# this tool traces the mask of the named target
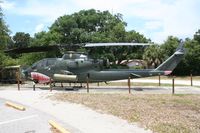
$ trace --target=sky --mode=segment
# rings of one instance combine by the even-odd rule
[[[72,14],[81,10],[94,9],[102,11],[108,10],[113,14],[120,13],[123,15],[123,19],[128,24],[126,28],[127,31],[134,30],[142,34],[146,37],[151,39],[154,43],[163,43],[169,35],[175,36],[181,39],[189,38],[193,38],[193,36],[198,29],[200,29],[200,0],[0,0],[1,1],[0,5],[3,11],[4,15],[4,19],[12,32],[11,35],[13,35],[17,32],[22,32],[29,33],[32,37],[36,33],[42,31],[48,31],[48,27],[50,27],[59,16],[68,15]]]

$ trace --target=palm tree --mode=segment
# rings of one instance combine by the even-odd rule
[[[156,67],[160,64],[161,64],[164,58],[163,50],[161,49],[159,45],[153,45],[149,46],[149,47],[145,49],[143,56],[143,61],[144,59],[147,63],[147,67],[149,68],[153,66]]]

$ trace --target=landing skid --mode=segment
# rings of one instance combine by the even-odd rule
[[[64,89],[67,91],[71,91],[72,90],[76,91],[82,88],[85,88],[85,86],[68,86],[66,87],[65,85]]]

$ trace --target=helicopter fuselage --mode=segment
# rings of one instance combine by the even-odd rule
[[[171,71],[165,72],[167,71],[153,71],[153,69],[145,69],[141,70],[127,69],[105,69],[108,64],[109,63],[101,59],[90,59],[85,55],[75,55],[79,57],[75,58],[72,58],[73,55],[64,55],[63,58],[46,58],[35,63],[24,72],[26,76],[27,77],[31,78],[34,82],[39,83],[47,83],[51,81],[56,82],[73,82],[82,83],[87,82],[88,79],[90,83],[91,82],[103,82],[115,80],[127,79],[128,77],[135,78],[147,77],[151,76],[160,75],[158,74],[163,75],[171,73]],[[81,56],[85,58],[80,58]]]
[[[76,83],[93,82],[104,82],[108,81],[117,80],[128,79],[128,77],[135,78],[147,77],[159,75],[167,75],[171,73],[182,59],[185,52],[184,48],[183,47],[183,43],[180,43],[179,46],[174,54],[172,55],[165,61],[155,69],[144,69],[140,70],[128,69],[107,69],[108,64],[107,60],[97,59],[92,59],[88,58],[88,56],[81,53],[70,53],[66,54],[61,58],[47,58],[39,61],[35,63],[30,67],[24,71],[24,75],[31,78],[31,79],[37,83],[61,82],[72,82]]]

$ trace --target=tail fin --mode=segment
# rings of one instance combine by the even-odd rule
[[[176,52],[165,61],[154,70],[157,71],[165,71],[172,72],[181,60],[182,59],[184,54],[185,54],[185,50],[183,46],[184,46],[184,43],[181,41],[177,49],[176,48]]]

